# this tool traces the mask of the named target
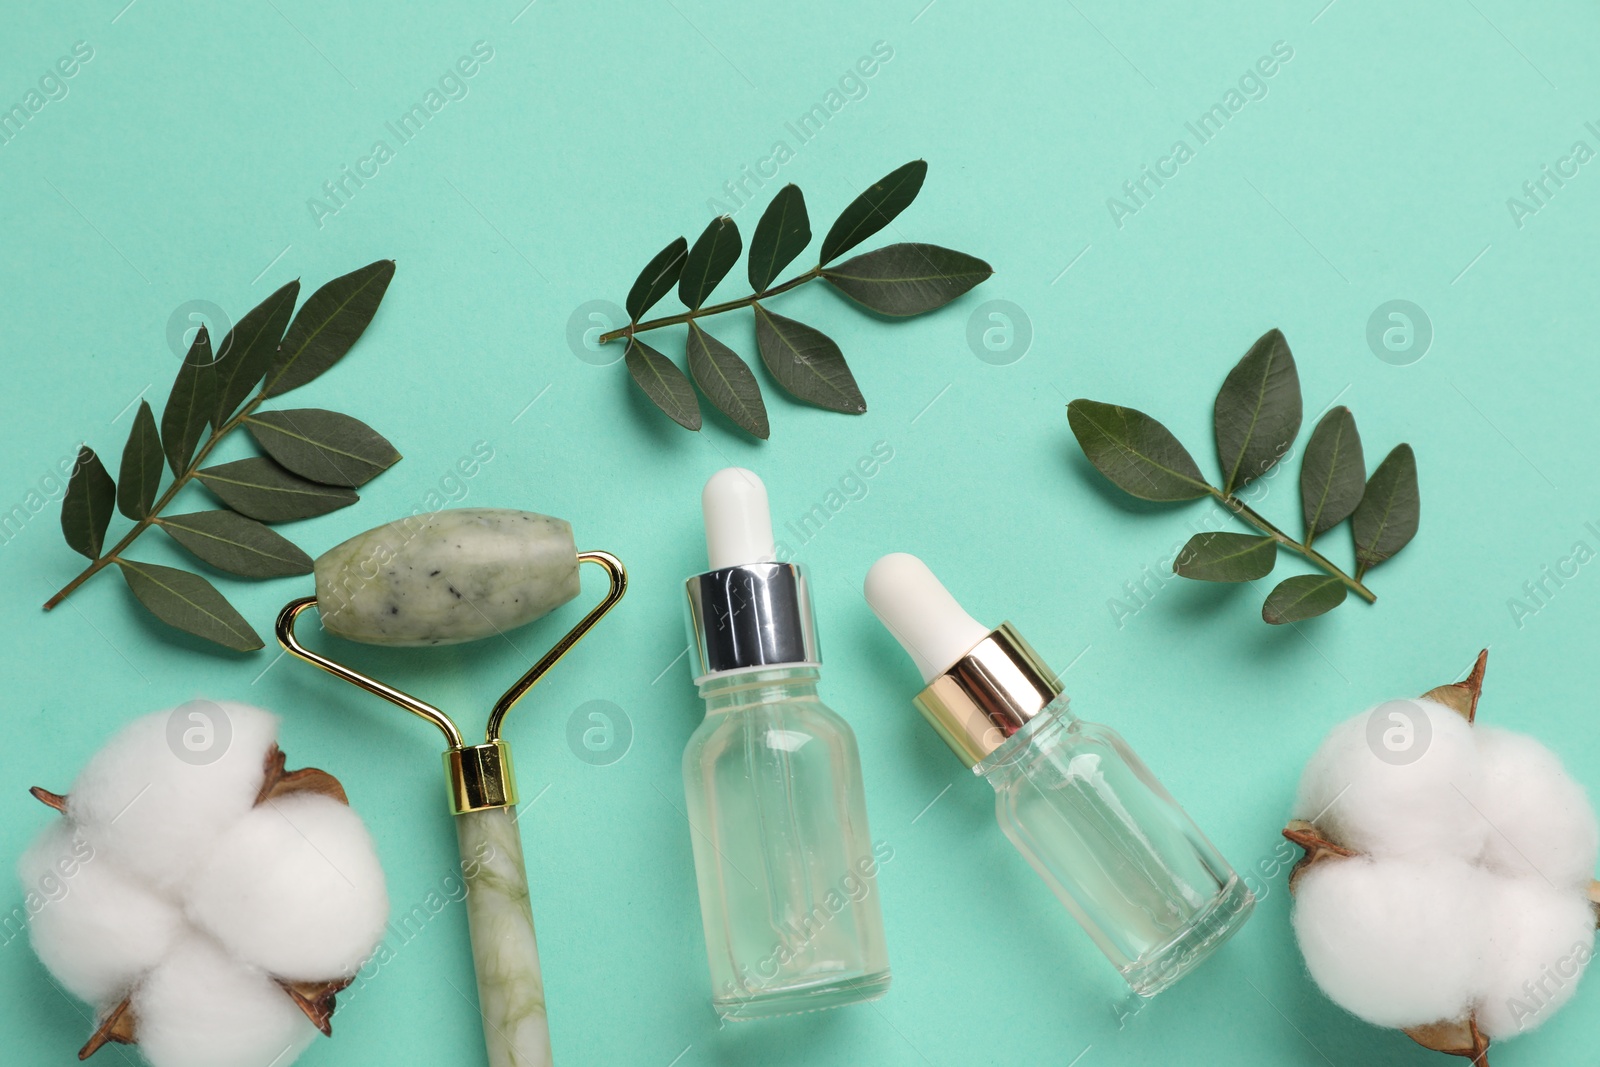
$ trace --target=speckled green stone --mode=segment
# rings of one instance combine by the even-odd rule
[[[463,508],[412,516],[360,534],[327,551],[315,561],[316,596],[324,627],[331,633],[357,642],[396,646],[454,644],[500,634],[530,622],[577,596],[580,590],[575,544],[570,523],[549,516],[507,509]]]

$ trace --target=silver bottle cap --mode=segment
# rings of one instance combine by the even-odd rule
[[[715,569],[690,578],[685,584],[688,629],[696,684],[715,674],[787,666],[821,666],[814,618],[805,573],[798,563],[759,562]]]

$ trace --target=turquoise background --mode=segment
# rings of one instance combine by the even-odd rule
[[[549,511],[630,565],[629,597],[511,718],[557,1059],[565,1064],[1424,1064],[1443,1060],[1341,1013],[1308,981],[1289,932],[1282,825],[1302,763],[1331,724],[1375,702],[1461,677],[1481,646],[1493,648],[1482,717],[1539,736],[1600,794],[1593,669],[1600,576],[1591,562],[1518,619],[1510,602],[1583,543],[1600,549],[1593,254],[1600,215],[1600,163],[1590,162],[1519,226],[1506,202],[1600,125],[1593,5],[1296,0],[1287,4],[828,2],[773,8],[715,0],[404,5],[280,0],[231,6],[101,0],[76,6],[8,5],[0,32],[0,105],[18,100],[79,40],[94,56],[0,153],[4,506],[40,507],[0,544],[7,709],[0,758],[0,855],[8,866],[50,817],[24,787],[66,788],[85,758],[128,718],[204,694],[277,710],[291,763],[334,770],[377,836],[397,914],[424,900],[455,863],[434,734],[392,708],[292,660],[213,653],[147,618],[117,578],[103,574],[49,616],[37,606],[82,563],[59,539],[57,502],[27,495],[85,438],[115,467],[138,395],[162,401],[178,364],[164,339],[169,315],[194,298],[237,316],[292,277],[311,287],[381,256],[400,265],[375,324],[348,360],[286,402],[352,412],[388,435],[407,457],[349,509],[285,530],[312,554],[455,488],[460,503]],[[736,462],[765,477],[780,527],[826,499],[877,441],[894,457],[795,554],[814,569],[829,698],[859,732],[875,838],[894,850],[880,877],[896,983],[885,1001],[813,1017],[720,1029],[710,1008],[678,759],[701,710],[681,660],[680,579],[704,563],[697,494],[709,473]],[[968,777],[908,704],[919,681],[858,594],[867,566],[890,549],[922,554],[982,620],[1012,619],[1064,674],[1078,711],[1120,729],[1265,899],[1248,927],[1196,975],[1130,1017],[1117,977],[994,827],[988,786]],[[780,139],[794,155],[736,217],[745,234],[782,181],[803,186],[818,235],[856,192],[906,159],[928,159],[928,184],[887,238],[930,241],[984,256],[997,275],[951,307],[906,323],[878,321],[817,285],[779,302],[840,341],[871,406],[861,418],[816,412],[768,390],[773,440],[756,444],[715,416],[694,436],[653,412],[609,356],[568,346],[569,317],[589,300],[621,301],[640,266],[674,235],[693,236]],[[1371,575],[1380,602],[1278,630],[1257,617],[1265,589],[1148,582],[1140,603],[1123,586],[1159,569],[1211,505],[1143,507],[1108,489],[1071,440],[1063,404],[1077,395],[1129,404],[1160,417],[1211,470],[1210,402],[1228,366],[1273,325],[1294,346],[1311,420],[1335,399],[1355,410],[1371,465],[1402,439],[1417,449],[1425,516],[1413,547]],[[342,1002],[335,1033],[301,1063],[475,1063],[481,1048],[463,911],[451,906]],[[503,642],[403,656],[348,649],[349,657],[477,724],[498,692],[585,608],[577,603]],[[90,1027],[20,940],[0,946],[0,1023],[10,1063],[69,1063]],[[307,205],[480,40],[494,55],[430,124],[320,226]],[[1278,41],[1293,52],[1255,98],[1119,227],[1106,201],[1158,159]],[[1593,979],[1556,1019],[1493,1053],[1496,1066],[1580,1062],[1600,1022]],[[1423,359],[1397,366],[1368,349],[1368,316],[1393,298],[1421,305],[1435,334]],[[631,721],[632,747],[608,766],[583,761],[567,743],[568,721],[593,700],[612,701]],[[1023,309],[1032,346],[1005,366],[976,358],[968,320],[995,298]],[[893,56],[803,145],[785,126],[819,102],[880,41]],[[310,582],[217,582],[259,630]],[[1256,495],[1257,508],[1297,530],[1296,459]],[[479,440],[495,455],[471,480],[448,480]],[[749,318],[731,315],[715,332],[753,355]],[[132,554],[159,563],[180,558],[153,533]],[[718,295],[744,293],[742,263]]]

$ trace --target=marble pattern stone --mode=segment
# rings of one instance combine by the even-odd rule
[[[544,995],[520,837],[511,808],[492,808],[456,816],[460,851],[468,891],[466,901],[489,1067],[550,1067],[552,1059]]]
[[[325,552],[315,563],[316,594],[323,625],[332,634],[363,643],[397,646],[454,644],[502,633],[528,623],[579,595],[578,563],[570,524],[558,518],[508,509],[465,508],[439,511],[393,522],[362,533]]]

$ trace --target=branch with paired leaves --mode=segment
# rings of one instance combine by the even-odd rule
[[[66,543],[92,563],[43,605],[49,611],[105,567],[115,563],[137,600],[163,623],[239,652],[262,648],[261,638],[209,580],[194,572],[126,558],[124,551],[154,525],[199,560],[221,571],[256,579],[311,573],[312,561],[302,550],[266,525],[318,516],[356,502],[354,490],[402,458],[387,440],[355,417],[320,409],[261,410],[262,403],[316,379],[346,355],[370,323],[394,274],[395,263],[384,259],[329,282],[310,296],[296,315],[299,281],[285,285],[240,319],[214,354],[208,331],[202,325],[181,365],[158,425],[149,401],[141,401],[114,481],[92,448],[82,446],[63,501],[61,520]],[[202,467],[218,443],[242,425],[266,455]],[[192,480],[197,480],[225,506],[219,509],[165,516],[165,509]],[[114,508],[134,523],[110,549],[102,550]],[[167,467],[174,476],[163,492],[161,485]]]
[[[647,397],[673,420],[689,430],[701,429],[702,420],[694,385],[736,425],[761,440],[771,433],[760,386],[745,360],[703,328],[699,320],[743,308],[753,309],[757,351],[773,379],[795,399],[829,410],[856,415],[866,411],[866,403],[836,343],[813,327],[770,311],[762,302],[820,278],[867,310],[894,317],[910,317],[944,306],[992,275],[992,267],[975,257],[931,244],[896,243],[829,266],[842,254],[883,229],[912,202],[920,190],[928,166],[921,160],[906,164],[872,185],[846,208],[823,238],[818,265],[779,284],[776,277],[809,245],[812,236],[802,191],[792,183],[781,189],[759,219],[748,255],[749,296],[709,306],[705,302],[739,259],[743,243],[732,217],[714,218],[691,248],[681,235],[648,262],[627,296],[628,325],[601,335],[600,342],[626,341],[626,368]],[[687,323],[686,360],[694,386],[674,362],[637,338],[639,333]],[[642,316],[675,287],[687,312],[645,321]]]
[[[1263,578],[1273,570],[1280,547],[1298,554],[1325,573],[1296,575],[1279,583],[1267,597],[1261,613],[1268,624],[1290,623],[1320,615],[1341,604],[1352,591],[1371,604],[1377,598],[1362,580],[1368,570],[1399,552],[1417,533],[1420,503],[1414,454],[1409,444],[1396,445],[1368,479],[1354,417],[1346,407],[1334,407],[1319,421],[1305,447],[1300,482],[1305,535],[1297,541],[1238,498],[1239,490],[1271,469],[1293,447],[1302,423],[1302,401],[1297,369],[1283,334],[1275,328],[1259,339],[1228,374],[1214,404],[1214,433],[1223,478],[1221,488],[1209,484],[1191,456],[1164,425],[1138,410],[1078,398],[1067,405],[1070,426],[1088,460],[1121,489],[1143,500],[1173,502],[1213,497],[1257,533],[1203,532],[1192,537],[1173,562],[1175,574],[1200,581],[1243,582]],[[1354,575],[1349,574],[1313,547],[1314,539],[1350,519],[1355,551]]]

